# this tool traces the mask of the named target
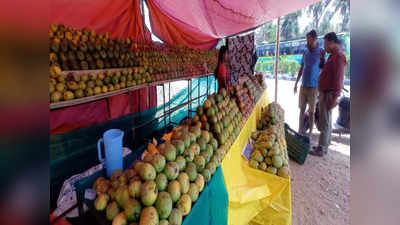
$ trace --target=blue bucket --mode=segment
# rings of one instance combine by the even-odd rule
[[[103,138],[99,139],[97,144],[98,146],[98,157],[100,162],[105,162],[104,166],[105,166],[108,178],[116,170],[123,170],[123,138],[124,132],[118,129],[110,129],[103,134]],[[104,149],[105,157],[102,156],[101,143],[105,144],[104,145]]]

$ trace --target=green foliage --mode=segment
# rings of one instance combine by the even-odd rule
[[[268,69],[269,68],[268,72],[269,71],[273,73],[274,72],[275,62],[276,61],[267,61],[269,62],[265,62],[265,67],[263,67]]]
[[[275,42],[276,38],[276,22],[274,21],[270,21],[272,22],[267,23],[256,29],[255,34],[255,40],[257,45],[261,45],[263,41],[264,42]]]
[[[289,73],[291,76],[295,76],[298,72],[300,68],[300,64],[296,61],[295,61],[292,60],[288,62],[288,69]]]
[[[279,67],[278,72],[281,73],[285,74],[289,74],[292,76],[296,76],[300,68],[300,66],[297,61],[293,60],[288,60],[287,57],[280,57]],[[256,71],[259,72],[267,72],[274,73],[275,60],[270,60],[268,61],[260,62],[256,64]]]
[[[256,63],[255,68],[255,72],[262,72],[262,70],[261,63]]]
[[[289,66],[288,61],[284,60],[286,61],[280,61],[278,71],[279,69],[280,74],[281,73],[287,74],[289,71]]]
[[[300,28],[299,27],[299,18],[302,14],[302,12],[300,9],[299,11],[287,15],[282,18],[281,23],[281,40],[287,40],[297,38],[299,35]]]
[[[312,22],[307,26],[303,32],[303,37],[310,29],[315,29],[319,35],[323,35],[329,32],[333,31],[337,33],[344,32],[348,32],[350,24],[350,0],[323,0],[319,2],[309,6],[304,10],[308,16],[312,17]],[[332,24],[332,19],[335,15],[339,15],[340,21],[337,25]]]
[[[333,31],[338,33],[343,32],[348,32],[350,27],[350,0],[322,0],[306,8],[284,16],[281,19],[281,32],[280,36],[281,40],[284,40],[300,38],[304,38],[307,32],[314,28],[320,36],[329,32]],[[255,40],[257,45],[261,45],[264,42],[274,42],[276,39],[276,22],[275,20],[263,25],[255,31]],[[299,20],[303,13],[312,18],[311,22],[306,26],[304,30],[301,30],[299,24]],[[333,24],[332,20],[335,15],[337,15],[341,18],[337,24]]]

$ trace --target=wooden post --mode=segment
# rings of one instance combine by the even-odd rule
[[[276,36],[276,40],[275,57],[275,92],[275,102],[277,102],[278,84],[278,74],[279,56],[279,51],[280,33],[280,17],[278,17],[277,23]]]

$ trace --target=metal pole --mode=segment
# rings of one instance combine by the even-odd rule
[[[165,84],[162,84],[163,90],[163,108],[164,114],[163,112],[164,116],[164,132],[165,132],[166,126],[166,120],[165,116],[166,117],[165,113],[166,115],[165,104]]]
[[[168,105],[168,109],[169,111],[170,113],[171,102],[171,97],[170,99],[171,93],[171,84],[170,86],[171,82],[167,83],[169,84],[169,90],[168,88],[169,92]],[[168,115],[169,119],[169,125],[171,122],[171,117],[169,112],[169,116]]]
[[[151,87],[147,87],[148,91],[148,108],[146,109],[151,109]]]
[[[107,98],[106,101],[107,107],[107,111],[108,119],[111,120],[111,116],[110,107],[109,98]]]
[[[208,78],[209,78],[207,75],[207,80],[206,93],[208,97],[209,89],[208,91],[209,88],[209,84],[208,86],[209,82]]]
[[[198,97],[197,95],[198,99],[198,106],[200,106],[200,97],[199,99],[200,95],[200,83],[201,77],[199,77],[198,80]]]
[[[130,91],[128,92],[129,96],[129,111],[131,115],[133,112],[132,99],[133,99],[132,96],[132,91]]]
[[[141,89],[139,89],[138,92],[138,105],[139,115],[139,119],[141,116],[141,99],[140,92],[141,94]]]
[[[136,148],[135,133],[135,123],[134,119],[135,121],[134,115],[132,101],[133,103],[133,96],[132,91],[129,91],[129,102],[130,110],[131,122],[132,136],[132,140],[134,140],[134,145]]]
[[[189,102],[188,109],[188,117],[190,117],[191,105],[192,104],[191,97],[191,79],[188,79],[188,93],[189,91],[188,96],[188,104]]]
[[[279,56],[279,51],[280,33],[280,18],[279,16],[277,22],[276,39],[275,57],[275,102],[277,102],[278,84],[278,74]]]
[[[218,82],[215,76],[214,77],[214,93],[218,92],[217,91],[217,82]],[[208,75],[207,78],[208,80]]]

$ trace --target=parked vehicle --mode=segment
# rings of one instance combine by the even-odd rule
[[[332,133],[339,133],[340,136],[342,133],[346,134],[350,133],[350,95],[348,90],[344,88],[343,87],[341,95],[339,99],[338,108],[339,106],[339,115],[337,119],[336,117],[336,121],[333,125]],[[302,133],[308,133],[306,132],[310,129],[309,118],[310,114],[308,110],[305,114],[303,122],[303,128]],[[314,124],[318,123],[319,118],[318,101],[316,104],[316,109],[314,115]]]

